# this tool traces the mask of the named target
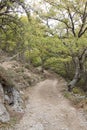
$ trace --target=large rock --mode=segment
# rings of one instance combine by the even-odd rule
[[[23,112],[24,110],[23,105],[23,101],[19,92],[19,91],[14,88],[13,89],[13,94],[14,102],[13,106],[12,106],[15,111],[18,112]]]
[[[10,120],[10,116],[5,107],[1,102],[0,105],[0,122],[3,122],[4,123],[9,121]]]
[[[4,103],[4,93],[2,85],[0,83],[0,103]]]

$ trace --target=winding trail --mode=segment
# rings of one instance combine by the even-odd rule
[[[19,124],[17,124],[15,130],[87,130],[87,123],[84,117],[82,112],[77,110],[77,109],[73,107],[67,99],[62,95],[62,91],[65,86],[63,85],[65,84],[63,80],[61,79],[62,80],[55,78],[50,78],[37,84],[37,86],[29,88],[29,91],[26,93],[29,93],[29,98],[26,109],[25,113]]]

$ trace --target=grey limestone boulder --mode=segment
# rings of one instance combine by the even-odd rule
[[[18,112],[22,113],[24,110],[23,105],[23,101],[19,92],[19,91],[14,88],[13,89],[13,93],[14,101],[14,105],[12,106],[15,111]]]

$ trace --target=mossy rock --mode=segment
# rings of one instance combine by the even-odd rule
[[[75,94],[84,95],[84,93],[82,89],[77,87],[73,88],[73,93]]]

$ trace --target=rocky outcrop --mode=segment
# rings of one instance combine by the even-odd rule
[[[21,97],[19,92],[15,86],[15,85],[9,76],[7,72],[4,68],[0,66],[0,122],[4,122],[3,123],[10,121],[10,115],[7,109],[6,110],[6,106],[10,106],[10,108],[16,112],[23,112],[23,101]]]
[[[25,102],[24,101],[26,100],[26,96],[22,93],[19,92],[24,92],[27,87],[35,85],[40,79],[41,81],[41,77],[40,74],[38,74],[34,72],[29,69],[25,68],[25,66],[15,61],[10,61],[12,62],[4,62],[1,64],[0,65],[0,122],[8,122],[10,120],[10,116],[13,116],[19,114],[17,115],[22,115],[22,113],[24,113]],[[21,97],[22,95],[23,99]]]
[[[20,94],[18,90],[15,90],[17,89],[13,87],[11,90],[10,87],[7,87],[7,89],[3,89],[3,87],[0,83],[0,122],[6,123],[6,122],[10,121],[10,115],[5,106],[6,105],[10,105],[10,108],[16,112],[18,112],[23,113],[24,109],[23,105],[23,101]]]
[[[13,96],[14,100],[13,103],[14,101],[12,108],[17,112],[23,112],[24,110],[23,105],[23,101],[20,95],[19,91],[14,88],[13,89]]]

